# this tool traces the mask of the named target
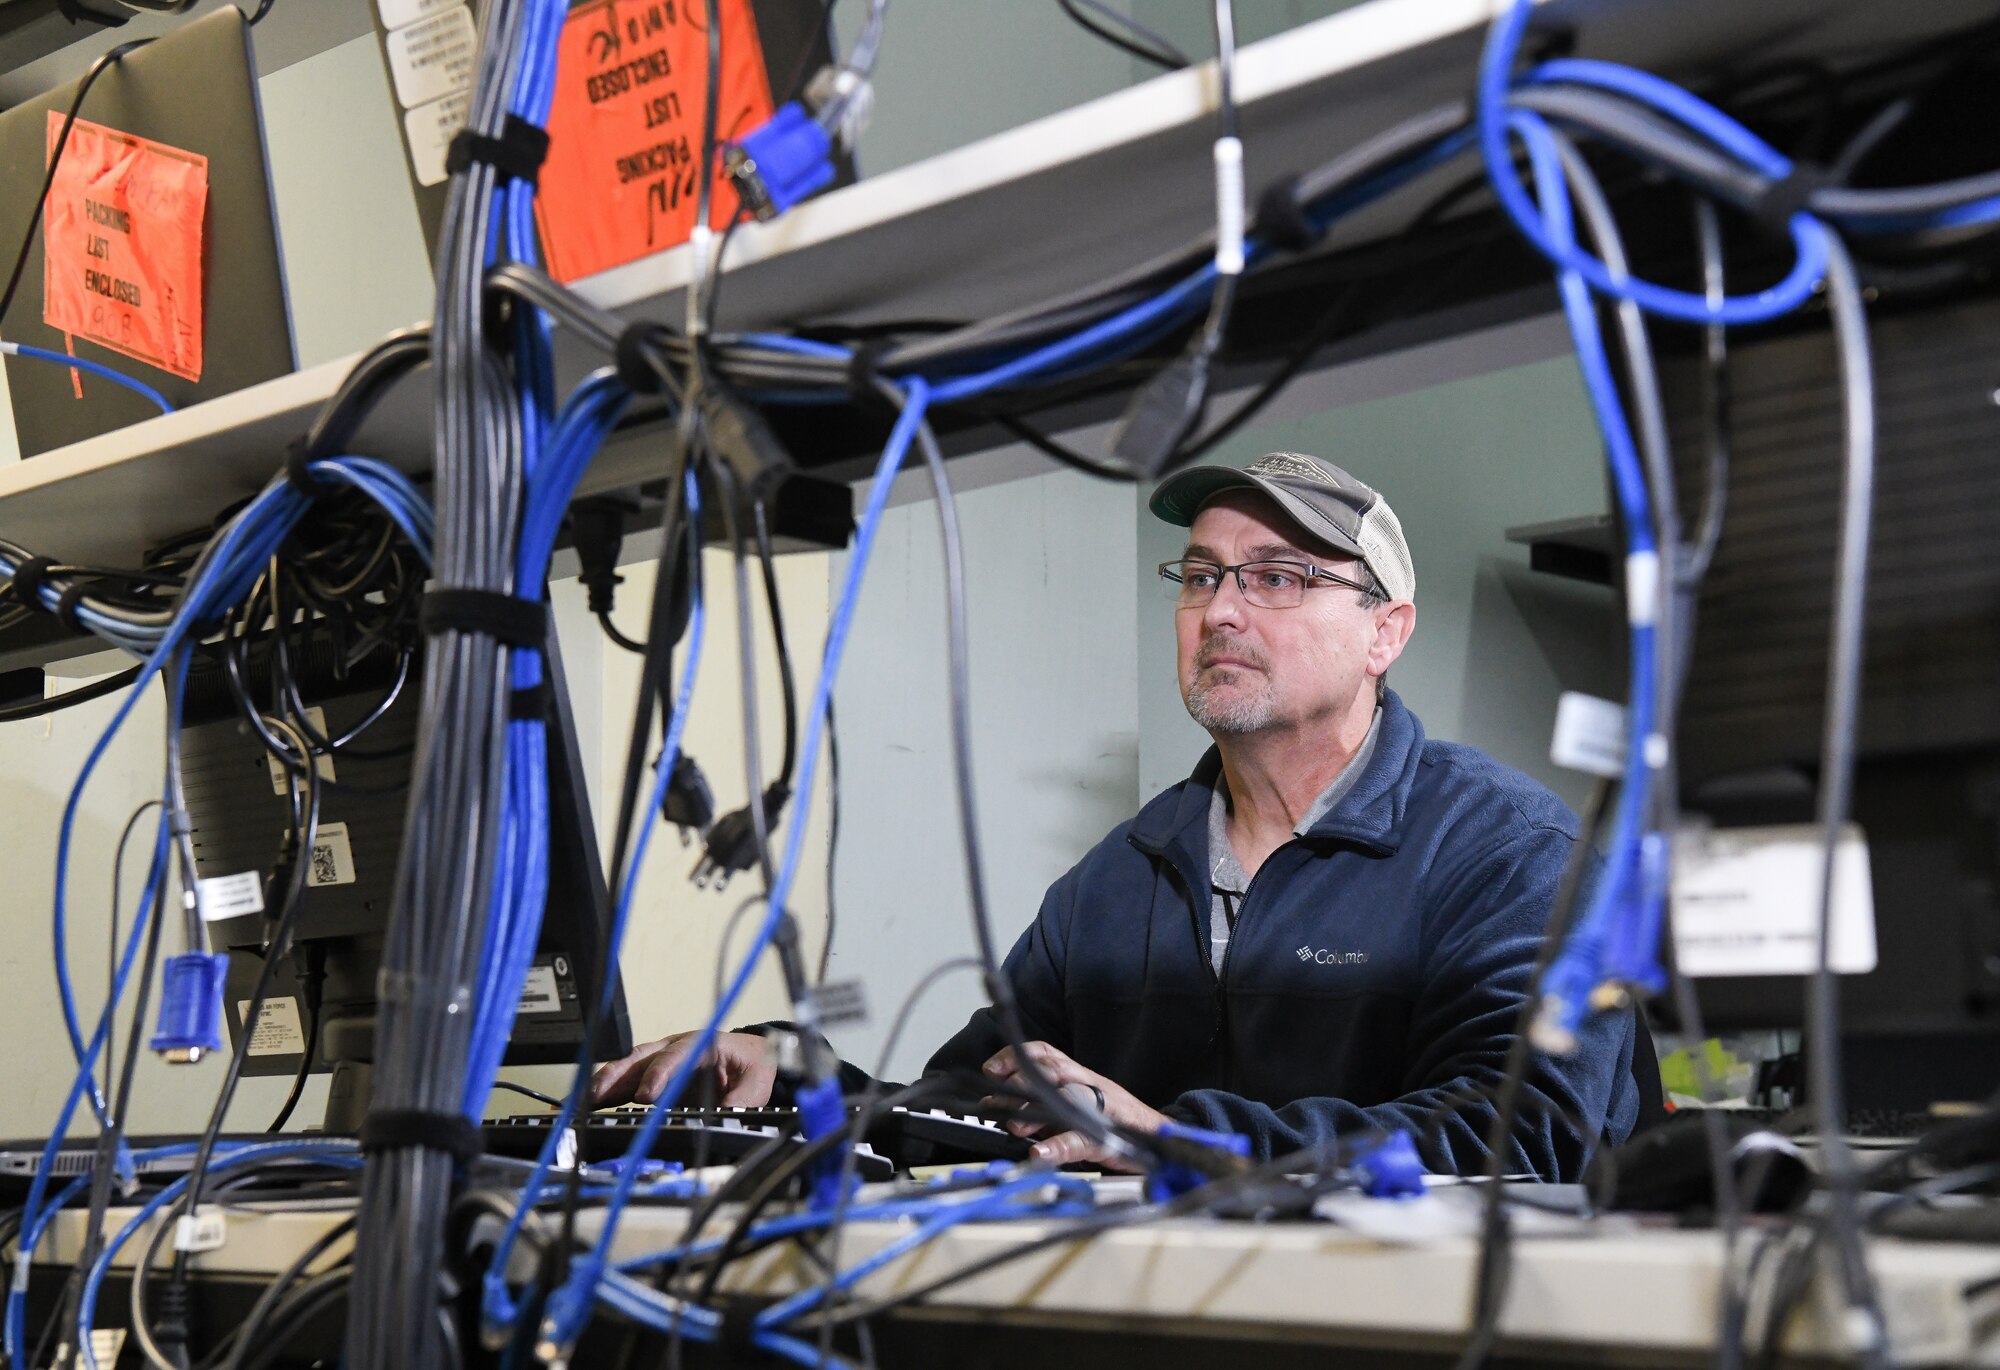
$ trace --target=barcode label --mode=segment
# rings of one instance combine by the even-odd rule
[[[352,849],[345,822],[319,825],[311,853],[311,866],[307,881],[310,886],[325,886],[353,883],[356,879]]]

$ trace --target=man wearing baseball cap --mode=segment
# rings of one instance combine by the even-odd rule
[[[1572,813],[1545,786],[1473,749],[1432,740],[1384,681],[1416,625],[1416,571],[1398,519],[1379,493],[1329,461],[1275,452],[1242,469],[1194,467],[1162,482],[1149,503],[1155,516],[1190,530],[1183,556],[1160,567],[1176,627],[1179,682],[1188,711],[1216,742],[1188,780],[1152,800],[1057,883],[1007,961],[1036,1060],[1057,1084],[1087,1089],[1115,1122],[1154,1130],[1166,1119],[1250,1136],[1257,1156],[1278,1156],[1338,1138],[1408,1128],[1432,1171],[1474,1173],[1483,1168],[1496,1087],[1559,879],[1579,833]],[[1534,1059],[1507,1168],[1574,1180],[1595,1145],[1624,1140],[1639,1113],[1633,1015],[1599,1014],[1572,1057]],[[933,1059],[932,1070],[981,1060],[988,1077],[1006,1079],[1017,1067],[985,1010]],[[1079,1133],[1040,1139],[1037,1151],[1062,1162],[1099,1158]]]
[[[1183,555],[1158,567],[1176,628],[1179,683],[1188,711],[1216,743],[1191,774],[1106,837],[1054,886],[1005,962],[1035,1059],[1053,1081],[1123,1126],[1154,1131],[1168,1120],[1248,1136],[1261,1159],[1406,1127],[1433,1172],[1483,1171],[1493,1103],[1557,884],[1578,834],[1574,815],[1541,784],[1471,748],[1432,740],[1384,681],[1415,627],[1416,572],[1398,520],[1380,494],[1328,461],[1273,452],[1244,469],[1195,467],[1162,482],[1149,503],[1154,515],[1190,530]],[[1597,1144],[1623,1141],[1639,1112],[1633,1015],[1605,1012],[1588,1024],[1573,1056],[1532,1059],[1507,1168],[1574,1180]],[[686,1034],[647,1045],[599,1073],[599,1102],[653,1098],[691,1043]],[[927,1072],[977,1070],[999,1083],[1018,1070],[990,1009],[983,1009],[933,1057]],[[762,1103],[772,1088],[768,1052],[754,1035],[719,1038],[714,1065],[727,1103]],[[1039,1137],[1036,1153],[1061,1163],[1104,1159],[1079,1132]]]

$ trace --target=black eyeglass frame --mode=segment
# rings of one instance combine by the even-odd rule
[[[1190,564],[1214,569],[1218,583],[1208,598],[1192,604],[1178,604],[1177,609],[1202,607],[1211,602],[1224,576],[1234,575],[1240,594],[1255,607],[1279,609],[1297,607],[1303,603],[1304,590],[1321,584],[1352,589],[1364,595],[1386,599],[1387,595],[1374,580],[1362,583],[1309,563],[1267,558],[1234,565],[1223,565],[1191,557],[1161,562],[1156,572],[1163,581],[1185,587],[1185,576],[1179,569]],[[1279,605],[1260,604],[1253,598],[1243,574],[1255,567],[1277,567],[1299,574],[1302,582],[1299,602],[1293,604]]]

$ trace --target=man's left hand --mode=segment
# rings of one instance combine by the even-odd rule
[[[1108,1121],[1136,1130],[1154,1132],[1169,1119],[1141,1101],[1117,1083],[1082,1066],[1046,1042],[1036,1041],[1026,1044],[1027,1053],[1043,1075],[1057,1087],[1080,1086],[1067,1092],[1074,1096],[1090,1091],[1091,1104],[1099,1107]],[[1034,1147],[1034,1157],[1060,1165],[1093,1161],[1111,1168],[1129,1168],[1079,1132],[1065,1131],[1038,1139]],[[990,1078],[1024,1084],[1013,1047],[1004,1048],[983,1064],[982,1071]],[[1021,1136],[1034,1136],[1047,1130],[1044,1124],[1022,1122],[1008,1124],[1009,1130]]]

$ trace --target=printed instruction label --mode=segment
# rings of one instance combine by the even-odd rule
[[[281,797],[289,795],[290,783],[287,769],[281,761],[267,753],[266,763],[272,778],[274,793]],[[310,706],[305,711],[305,718],[312,731],[320,737],[331,739],[324,710],[317,706]],[[315,757],[315,767],[322,781],[331,784],[337,780],[334,758],[329,754]]]
[[[99,1328],[91,1330],[90,1341],[92,1354],[99,1367],[112,1367],[121,1353],[127,1335],[126,1328]]]
[[[430,17],[390,32],[386,44],[392,79],[399,105],[406,109],[431,101],[470,85],[476,56],[476,29],[469,9],[462,4],[441,10]]]
[[[319,825],[312,850],[307,884],[314,887],[354,883],[356,876],[351,844],[346,823],[340,822]]]
[[[265,907],[261,875],[253,870],[229,875],[201,879],[197,886],[197,904],[202,920],[209,922],[230,919],[263,912]]]
[[[266,998],[256,1023],[250,1029],[250,1044],[247,1050],[247,1056],[296,1055],[304,1052],[306,1043],[297,999],[290,996]],[[245,1019],[252,1001],[243,1000],[238,1003],[239,1019]]]
[[[530,967],[524,980],[518,1012],[522,1014],[555,1013],[562,1009],[556,973],[552,966],[537,964]]]
[[[536,210],[552,273],[560,282],[572,281],[686,242],[694,225],[707,72],[707,38],[703,4],[676,0],[591,0],[572,9],[559,39],[555,95],[548,122],[551,145],[540,179]],[[721,0],[721,73],[716,132],[722,141],[738,139],[768,121],[774,110],[764,58],[749,0]],[[711,199],[711,225],[720,231],[735,218],[739,197],[717,167]]]
[[[1821,831],[1815,824],[1688,831],[1675,843],[1672,917],[1678,967],[1688,976],[1807,975],[1818,969],[1822,846]],[[1835,972],[1858,975],[1874,969],[1878,958],[1868,847],[1859,826],[1845,826],[1835,855],[1829,961]]]
[[[207,157],[79,119],[75,120],[45,203],[43,229],[45,243],[44,322],[59,332],[88,340],[193,382],[203,371],[203,226],[209,187]],[[47,150],[52,157],[64,119],[64,111],[49,111]]]
[[[378,10],[383,26],[391,30],[403,27],[434,15],[446,9],[463,6],[463,0],[379,0]]]
[[[470,102],[470,89],[462,89],[408,111],[403,118],[414,178],[423,186],[440,184],[448,178],[448,156],[451,141],[464,125]]]
[[[219,1206],[204,1205],[191,1214],[181,1216],[177,1221],[174,1240],[175,1249],[182,1252],[199,1253],[218,1249],[226,1243],[226,1222],[223,1211]]]

